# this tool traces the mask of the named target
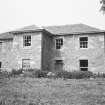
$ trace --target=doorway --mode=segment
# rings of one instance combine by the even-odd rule
[[[55,60],[55,71],[63,71],[63,60]]]

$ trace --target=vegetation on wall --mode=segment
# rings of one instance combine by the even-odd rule
[[[102,5],[101,4],[101,9],[99,10],[103,11],[104,15],[105,13],[105,0],[101,0],[100,2]]]

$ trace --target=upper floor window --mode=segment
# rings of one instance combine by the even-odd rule
[[[63,38],[57,38],[56,41],[56,49],[61,49],[61,48],[63,45]]]
[[[88,48],[88,37],[80,37],[80,48]]]
[[[31,46],[31,35],[25,35],[27,36],[23,36],[23,45],[26,46]]]

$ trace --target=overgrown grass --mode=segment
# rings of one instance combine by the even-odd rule
[[[21,77],[13,78],[13,77],[9,79],[1,79],[0,82],[0,105],[105,105],[105,79],[100,78],[91,80],[89,79],[78,79],[80,80],[74,79],[69,79],[65,80],[61,79],[57,79],[39,78],[33,78],[25,77],[27,78]]]
[[[82,79],[86,78],[84,79],[89,78],[105,78],[105,73],[93,73],[89,71],[69,71],[71,72],[65,71],[52,72],[41,70],[32,69],[25,71],[22,69],[17,70],[13,69],[12,72],[10,72],[4,71],[0,72],[0,78],[8,78],[21,76],[25,77],[38,78],[57,78],[72,79]]]

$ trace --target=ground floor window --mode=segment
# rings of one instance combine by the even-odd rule
[[[80,60],[80,70],[83,71],[88,71],[88,60]]]
[[[25,69],[30,69],[30,59],[22,59],[22,68]]]

